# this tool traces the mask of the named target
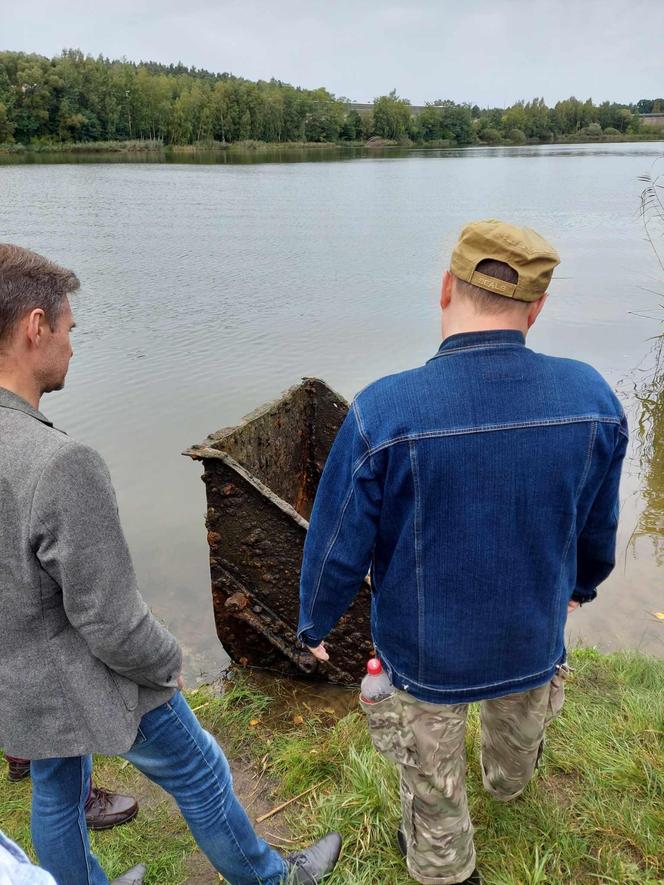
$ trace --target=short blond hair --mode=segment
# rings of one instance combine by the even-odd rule
[[[471,302],[478,313],[498,315],[512,311],[515,305],[529,306],[530,302],[516,301],[503,295],[484,289],[462,280],[454,275],[455,288],[463,298]],[[511,266],[504,262],[492,259],[484,259],[477,264],[476,271],[486,276],[501,280],[508,283],[515,284],[518,280],[518,274]]]

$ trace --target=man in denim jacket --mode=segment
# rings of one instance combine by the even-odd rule
[[[628,438],[623,408],[603,378],[587,364],[532,352],[524,338],[545,304],[547,287],[560,257],[536,232],[492,220],[472,223],[463,230],[441,288],[443,342],[436,354],[422,367],[380,379],[357,395],[331,450],[317,494],[304,551],[299,636],[319,659],[328,659],[323,640],[349,606],[369,568],[373,587],[372,630],[376,651],[396,690],[392,697],[366,708],[375,745],[401,766],[403,822],[398,838],[412,876],[421,883],[479,882],[465,790],[464,734],[468,702],[481,701],[483,778],[486,789],[504,802],[519,797],[534,771],[543,743],[545,726],[561,708],[565,659],[564,630],[568,611],[595,598],[597,587],[614,568],[620,472]]]

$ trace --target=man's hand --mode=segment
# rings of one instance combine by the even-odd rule
[[[581,603],[575,600],[570,600],[568,603],[567,611],[568,615],[580,607]]]
[[[183,691],[185,687],[184,677],[181,673],[177,678],[177,686],[179,690]]]
[[[325,661],[329,661],[329,655],[325,648],[324,642],[322,642],[314,648],[308,647],[311,653],[317,660],[325,662]]]

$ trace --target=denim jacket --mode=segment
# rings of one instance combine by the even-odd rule
[[[618,400],[604,379],[585,363],[547,356],[528,349],[520,331],[501,330],[452,335],[424,366],[378,380],[357,395],[331,449],[318,490],[304,549],[298,635],[310,646],[320,643],[347,609],[369,569],[372,583],[372,632],[376,651],[396,686],[425,701],[452,704],[469,702],[527,690],[547,682],[565,657],[564,636],[568,600],[590,601],[614,566],[620,471],[627,444],[627,422]]]

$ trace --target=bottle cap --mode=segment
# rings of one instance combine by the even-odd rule
[[[371,658],[367,663],[367,671],[369,675],[376,676],[380,675],[383,671],[382,664],[378,658]]]

